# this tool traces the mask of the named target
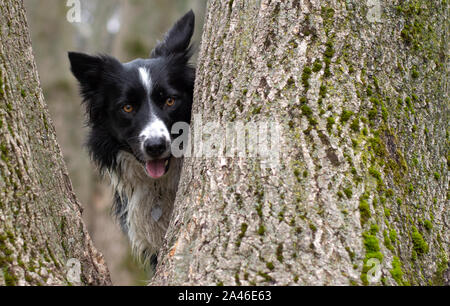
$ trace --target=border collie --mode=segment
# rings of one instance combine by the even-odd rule
[[[172,136],[170,127],[177,122],[190,122],[195,74],[195,69],[188,64],[192,54],[190,42],[194,29],[194,14],[191,10],[176,22],[154,49],[148,59],[138,59],[123,64],[111,56],[93,56],[72,52],[68,53],[72,73],[79,82],[80,90],[86,109],[89,130],[87,145],[90,155],[102,174],[109,176],[114,193],[113,213],[117,218],[123,231],[129,238],[133,252],[138,258],[146,263],[150,261],[154,269],[156,265],[157,252],[161,246],[170,220],[183,161],[183,158],[175,158],[171,153]]]

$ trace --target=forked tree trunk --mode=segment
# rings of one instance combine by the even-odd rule
[[[228,122],[277,121],[282,127],[280,146],[280,166],[263,169],[259,160],[252,158],[186,158],[173,218],[152,284],[295,285],[366,284],[407,285],[442,284],[448,267],[449,245],[448,174],[449,161],[447,69],[448,41],[447,6],[445,1],[345,1],[293,0],[279,1],[210,0],[207,13],[198,65],[193,114],[201,114],[203,122],[219,122],[223,128],[212,131],[213,135],[222,131]],[[198,132],[199,119],[194,117],[194,133]]]
[[[81,218],[81,208],[75,196],[56,140],[54,128],[44,102],[32,51],[23,4],[21,0],[4,0],[0,5],[0,171],[0,285],[31,285],[46,284],[50,285],[81,284],[99,285],[110,284],[109,273],[101,255],[94,248]]]

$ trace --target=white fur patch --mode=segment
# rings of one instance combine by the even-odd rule
[[[148,94],[150,93],[152,83],[150,75],[147,69],[143,67],[138,68],[138,69],[141,81]]]
[[[141,141],[141,149],[144,153],[145,152],[144,147],[143,148],[146,139],[153,138],[164,138],[166,142],[170,142],[170,134],[164,122],[153,114],[151,116],[151,120],[145,127],[140,134],[139,137]]]
[[[170,135],[168,130],[166,126],[163,121],[154,115],[152,113],[151,120],[142,131],[139,136],[142,140],[149,138],[158,137],[156,138],[163,137],[168,141],[170,140]]]

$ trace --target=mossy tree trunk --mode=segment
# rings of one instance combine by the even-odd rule
[[[81,218],[81,208],[75,196],[57,143],[53,126],[44,102],[32,51],[23,4],[21,0],[5,0],[0,5],[0,112],[0,270],[0,285],[31,285],[44,284],[53,285],[76,284],[89,284],[93,285],[110,284],[109,273],[101,255],[94,248]]]
[[[295,285],[366,284],[406,285],[443,284],[445,271],[448,267],[449,244],[448,173],[448,94],[446,84],[447,42],[446,1],[346,1],[294,0],[278,1],[210,0],[199,58],[193,114],[202,114],[202,122],[214,121],[225,127],[226,122],[273,119],[283,125],[279,168],[261,170],[258,160],[241,158],[186,158],[174,215],[153,284]]]

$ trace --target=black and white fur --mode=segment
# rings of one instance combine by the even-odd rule
[[[80,53],[69,52],[71,70],[79,82],[81,93],[87,112],[89,131],[87,146],[94,162],[99,166],[100,172],[109,176],[114,192],[113,212],[119,221],[122,229],[129,239],[134,253],[144,261],[153,260],[162,243],[172,212],[183,160],[172,155],[170,146],[172,142],[171,127],[176,122],[190,122],[195,72],[188,62],[191,56],[190,42],[194,28],[194,15],[191,10],[179,20],[166,34],[164,38],[155,48],[148,59],[138,59],[123,64],[109,56],[92,56]]]

